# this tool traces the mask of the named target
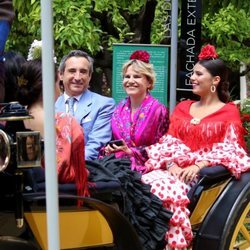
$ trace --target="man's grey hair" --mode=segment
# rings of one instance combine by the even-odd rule
[[[63,56],[62,60],[61,61],[58,69],[60,73],[63,73],[65,69],[65,65],[67,60],[72,57],[82,57],[86,58],[89,62],[89,74],[91,75],[93,72],[93,67],[94,59],[87,53],[81,50],[72,50],[74,51],[70,51],[67,55]]]

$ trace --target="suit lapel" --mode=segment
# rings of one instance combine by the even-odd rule
[[[84,118],[87,117],[91,110],[92,102],[92,95],[90,91],[88,90],[84,92],[80,99],[78,103],[77,109],[75,113],[75,117],[80,121]]]

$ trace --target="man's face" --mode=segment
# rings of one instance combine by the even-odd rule
[[[35,143],[35,138],[33,137],[28,136],[26,139],[26,151],[28,160],[32,161],[35,160],[36,160],[37,155]]]
[[[65,63],[65,71],[60,73],[60,78],[63,82],[64,88],[67,95],[72,96],[77,96],[83,93],[89,86],[89,84],[91,77],[89,70],[89,62],[86,58],[82,57],[70,57]]]

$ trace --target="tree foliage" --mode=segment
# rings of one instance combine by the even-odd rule
[[[202,27],[204,41],[213,43],[217,45],[219,54],[223,57],[223,59],[231,63],[232,66],[240,62],[243,62],[250,65],[250,17],[248,13],[243,9],[236,10],[238,9],[230,3],[229,5],[224,8],[220,9],[217,13],[206,13],[203,18]]]
[[[71,0],[64,1],[59,0],[53,0],[54,38],[55,54],[59,60],[66,53],[72,49],[82,49],[87,51],[94,56],[97,68],[97,72],[105,73],[108,82],[111,83],[112,59],[112,44],[115,43],[170,44],[169,34],[171,1],[165,0]],[[249,52],[250,5],[249,1],[237,0],[202,0],[203,10],[202,33],[203,43],[210,42],[217,46],[222,58],[230,62],[232,66],[237,67],[241,61],[249,64],[250,57]],[[12,50],[19,51],[26,56],[30,45],[34,39],[41,39],[40,0],[12,0],[16,11],[16,15],[7,44],[7,49]]]
[[[232,5],[238,10],[242,9],[246,11],[245,12],[249,14],[250,12],[250,2],[245,0],[204,0],[202,1],[203,9],[203,14],[209,13],[211,14],[219,12],[217,11],[224,8],[231,4]]]
[[[161,14],[165,14],[162,7],[167,5],[166,1],[146,0],[132,0],[134,1],[122,0],[113,1],[105,0],[87,0],[83,1],[79,0],[67,0],[69,1],[53,0],[54,33],[55,45],[56,51],[59,57],[66,53],[73,48],[79,48],[84,49],[93,55],[95,55],[106,49],[110,51],[113,43],[128,42],[143,43],[151,43],[151,27],[154,20],[154,15],[157,3],[162,1],[163,5],[158,5],[161,10]],[[11,50],[15,48],[24,53],[27,53],[27,45],[31,43],[35,38],[39,40],[41,36],[40,19],[40,0],[13,0],[14,6],[16,10],[17,17],[13,25],[8,45]],[[161,22],[159,18],[156,21],[154,30],[160,35],[153,35],[152,43],[159,42],[162,36],[163,38],[166,29],[164,26],[164,18]],[[160,14],[159,10],[156,12]],[[22,42],[20,39],[22,36]]]
[[[170,9],[170,4],[165,0],[116,0],[112,1],[106,0],[69,0],[65,1],[57,0],[53,0],[54,36],[54,44],[56,55],[59,59],[70,50],[75,49],[82,49],[88,52],[95,57],[95,64],[97,68],[97,72],[104,72],[109,83],[111,82],[112,60],[112,43],[142,43],[146,44],[153,43],[159,43],[164,39],[167,28],[165,21],[166,18],[155,18],[155,14],[169,16],[165,8]],[[7,49],[12,50],[19,51],[23,54],[27,56],[28,48],[34,39],[41,39],[40,16],[40,0],[13,0],[14,5],[16,12],[16,18],[13,23],[11,33],[7,45]],[[96,79],[97,81],[103,79]]]

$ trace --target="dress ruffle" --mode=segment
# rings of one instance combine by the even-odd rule
[[[94,161],[90,164],[87,161],[87,167],[90,173],[89,178],[89,182],[94,182],[97,180],[107,180],[110,178],[116,178],[121,182],[122,190],[114,193],[115,200],[122,201],[120,208],[122,212],[128,219],[134,227],[138,235],[145,250],[162,250],[166,244],[165,235],[168,229],[168,223],[172,215],[172,213],[163,207],[162,201],[156,196],[150,192],[151,186],[141,182],[141,174],[131,170],[131,162],[127,159],[115,159],[113,155]],[[93,168],[93,162],[95,166]]]
[[[174,213],[169,224],[170,228],[166,235],[166,240],[169,247],[176,248],[184,248],[190,245],[193,236],[190,222],[189,217],[190,213],[187,207],[190,201],[187,196],[187,193],[192,185],[192,182],[188,185],[180,181],[171,175],[166,171],[160,169],[148,173],[142,176],[142,181],[147,184],[151,185],[151,192],[160,198],[163,202],[166,209]]]

